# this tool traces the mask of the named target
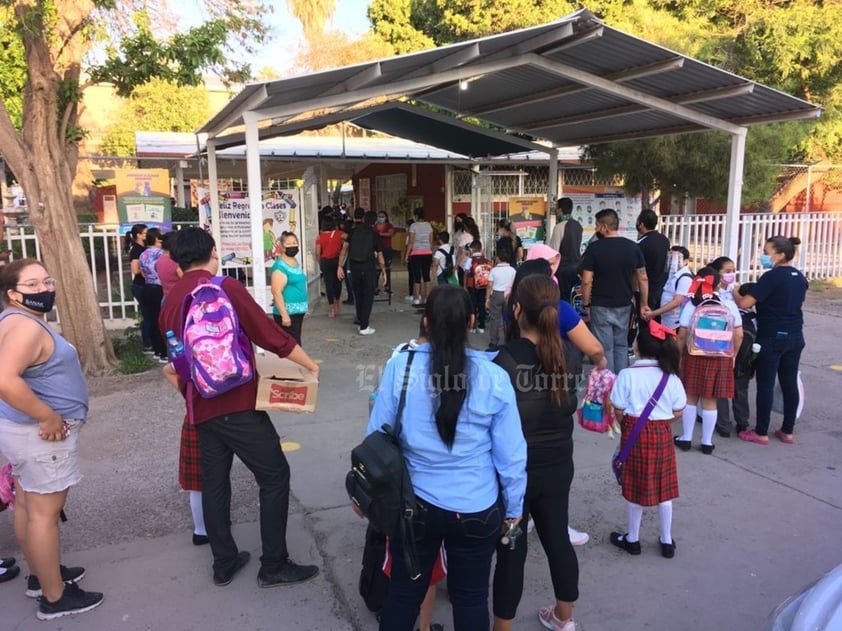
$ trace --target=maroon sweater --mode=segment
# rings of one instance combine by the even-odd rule
[[[261,347],[282,357],[289,355],[296,345],[296,341],[279,327],[259,306],[240,282],[232,278],[227,278],[222,285],[236,310],[241,327],[251,341]],[[195,423],[199,424],[216,417],[255,409],[257,382],[256,378],[251,381],[214,398],[204,399],[193,389],[193,406]],[[204,270],[188,271],[173,287],[163,304],[159,318],[159,325],[163,334],[171,330],[180,334],[183,325],[181,312],[185,296],[195,288],[202,279],[211,279],[213,275]]]

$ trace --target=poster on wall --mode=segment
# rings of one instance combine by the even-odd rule
[[[573,218],[579,221],[583,227],[583,242],[587,243],[593,236],[595,231],[595,215],[600,211],[607,208],[614,209],[619,219],[619,234],[633,240],[637,241],[636,219],[641,209],[641,202],[639,198],[628,197],[619,189],[607,189],[603,187],[583,187],[579,188],[565,188],[563,195],[570,198],[573,202]]]
[[[255,254],[252,247],[251,232],[251,210],[247,192],[233,192],[220,193],[219,212],[220,253],[222,262],[232,264],[251,265]],[[300,240],[301,226],[297,214],[299,203],[299,191],[295,189],[280,191],[267,191],[262,194],[261,215],[263,231],[263,238],[259,255],[266,265],[271,265],[281,250],[279,240],[282,233],[286,231],[293,232],[298,235]]]
[[[512,224],[512,228],[521,239],[525,248],[535,244],[544,242],[545,236],[546,198],[539,196],[510,196],[508,200],[509,219]]]
[[[169,172],[165,169],[115,169],[115,186],[117,194],[116,202],[121,234],[128,232],[134,224],[144,224],[150,227],[157,227],[166,233],[172,229],[172,208]]]

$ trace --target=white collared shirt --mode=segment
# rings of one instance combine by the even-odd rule
[[[655,359],[639,359],[631,367],[621,370],[611,392],[611,402],[615,408],[624,410],[626,415],[639,417],[654,393],[663,375]],[[680,379],[677,375],[670,375],[664,391],[648,420],[669,420],[675,417],[676,412],[684,409],[687,402],[686,393]]]

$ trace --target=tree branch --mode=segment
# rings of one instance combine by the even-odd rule
[[[3,157],[9,165],[16,178],[20,179],[20,173],[24,170],[25,164],[25,153],[23,145],[15,127],[5,106],[5,101],[0,97],[0,144],[3,148]]]

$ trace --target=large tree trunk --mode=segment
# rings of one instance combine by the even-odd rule
[[[22,32],[28,63],[28,75],[24,93],[23,125],[20,136],[15,134],[4,107],[0,109],[0,135],[9,164],[24,190],[44,263],[50,274],[58,280],[57,300],[63,334],[76,348],[86,373],[99,373],[110,367],[116,359],[105,328],[79,234],[72,198],[72,183],[78,154],[75,142],[67,139],[67,128],[76,126],[78,111],[73,97],[66,103],[59,103],[59,86],[78,86],[82,47],[77,34],[93,6],[88,0],[73,0],[63,4],[59,26],[49,36],[42,23],[43,15],[26,0],[15,7],[20,22],[31,25]]]

